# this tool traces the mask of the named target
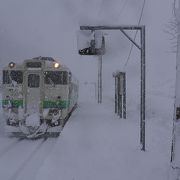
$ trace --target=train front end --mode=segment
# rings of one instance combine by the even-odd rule
[[[67,117],[69,112],[69,74],[68,69],[60,66],[60,64],[49,58],[44,59],[40,57],[28,60],[26,60],[21,64],[9,63],[8,67],[4,68],[3,73],[3,98],[2,103],[4,115],[6,122],[6,131],[16,136],[25,136],[29,138],[39,137],[46,134],[55,136],[59,135]]]

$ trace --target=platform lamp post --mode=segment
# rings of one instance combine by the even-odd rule
[[[94,30],[91,30],[91,34],[95,35],[91,37],[91,39],[90,40],[90,36],[87,43],[85,44],[88,44],[88,47],[84,47],[81,49],[79,49],[78,53],[81,55],[93,55],[98,57],[98,90],[97,88],[98,96],[98,103],[102,103],[102,57],[105,53],[105,39],[103,35],[102,34],[99,39],[99,36],[98,38],[95,36],[98,36]]]

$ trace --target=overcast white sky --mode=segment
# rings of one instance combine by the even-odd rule
[[[32,1],[24,0],[0,0],[0,59],[2,67],[9,61],[13,61],[17,62],[27,58],[38,56],[48,56],[59,57],[62,59],[63,63],[70,67],[78,77],[80,80],[82,77],[82,73],[86,74],[94,72],[91,80],[96,80],[96,61],[87,60],[87,57],[80,57],[77,52],[77,48],[76,33],[79,28],[79,25],[100,25],[104,24],[108,25],[131,24],[137,24],[142,6],[143,0],[90,0],[92,1],[84,0],[30,0]],[[163,63],[163,68],[160,73],[164,76],[173,76],[167,73],[167,69],[173,71],[175,60],[173,55],[168,51],[171,51],[171,41],[169,41],[170,36],[163,31],[167,29],[166,25],[172,20],[172,0],[162,0],[154,1],[146,1],[145,7],[141,24],[146,24],[147,66],[148,64],[147,73],[150,73],[149,78],[155,72],[159,73],[159,68]],[[104,62],[106,62],[104,66],[105,70],[109,69],[110,74],[111,73],[122,66],[125,61],[129,51],[130,43],[118,32],[106,32],[107,36],[106,37],[107,53],[104,57]],[[135,49],[129,64],[130,71],[135,71],[136,65],[139,67],[139,59],[133,60],[133,56],[137,57],[138,51]],[[85,70],[83,72],[81,66],[83,66]],[[120,62],[120,58],[122,63],[116,64]]]

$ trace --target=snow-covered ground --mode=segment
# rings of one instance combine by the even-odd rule
[[[0,178],[4,180],[25,179],[35,179],[36,176],[39,169],[42,165],[46,157],[48,156],[57,140],[53,139],[44,140],[44,139],[34,141],[32,140],[16,139],[4,138],[0,138],[1,145],[0,150],[0,174],[1,172]]]
[[[130,44],[120,32],[114,32],[106,31],[106,41],[107,53],[103,58],[103,105],[98,105],[94,97],[94,85],[90,82],[96,82],[97,78],[97,62],[95,57],[81,57],[77,54],[76,33],[80,25],[87,24],[111,24],[115,25],[124,24],[137,24],[138,19],[143,0],[114,0],[110,1],[106,0],[93,0],[89,1],[83,0],[65,0],[59,1],[55,0],[51,1],[46,0],[30,1],[19,0],[15,1],[5,0],[0,0],[0,58],[1,64],[0,69],[8,62],[12,60],[16,62],[21,61],[26,58],[38,56],[49,56],[60,57],[63,61],[74,73],[80,81],[80,90],[79,107],[73,114],[69,121],[63,130],[59,138],[53,139],[31,141],[7,137],[1,133],[0,142],[0,179],[4,180],[25,179],[47,180],[51,179],[68,180],[94,180],[125,179],[162,180],[167,179],[169,170],[173,112],[175,75],[175,54],[171,53],[171,42],[168,34],[164,33],[165,30],[170,30],[166,26],[172,19],[172,3],[170,0],[152,1],[147,1],[143,15],[142,24],[146,24],[146,44],[147,50],[146,54],[147,72],[146,91],[147,95],[146,100],[146,152],[140,151],[139,135],[140,131],[139,104],[140,97],[139,80],[140,75],[139,70],[140,65],[139,52],[134,48],[130,61],[125,69],[127,73],[127,120],[119,119],[114,113],[114,82],[112,78],[112,73],[117,70],[121,69],[125,63],[129,50]],[[3,119],[1,114],[1,124],[0,129],[2,129]],[[88,85],[83,83],[88,81]]]
[[[166,97],[159,95],[150,94],[149,97],[154,98],[158,101],[164,103],[164,113],[160,115],[155,112],[147,119],[146,128],[146,152],[140,151],[139,134],[139,119],[137,119],[136,115],[130,117],[126,120],[120,119],[113,113],[113,102],[107,102],[102,105],[98,105],[93,101],[81,101],[77,110],[72,116],[66,125],[59,138],[55,139],[48,139],[45,143],[43,139],[37,140],[23,140],[14,138],[0,137],[0,179],[6,180],[13,179],[23,179],[30,180],[34,179],[38,180],[61,179],[66,180],[70,179],[81,180],[85,179],[89,180],[94,179],[118,179],[122,178],[126,180],[133,179],[143,179],[148,180],[155,179],[162,180],[166,179],[168,175],[170,156],[171,134],[171,116],[169,112],[170,107],[173,103],[171,97]],[[162,110],[158,103],[155,110],[162,111]]]
[[[140,151],[139,142],[139,122],[135,118],[124,120],[120,119],[113,115],[112,108],[108,106],[100,106],[93,103],[83,102],[79,104],[79,108],[76,113],[75,112],[62,133],[51,154],[47,159],[37,175],[36,180],[40,179],[45,180],[58,178],[59,179],[76,179],[81,180],[85,179],[89,180],[94,179],[103,179],[107,180],[110,179],[117,180],[122,178],[126,180],[133,179],[143,179],[147,180],[158,179],[166,179],[168,174],[169,161],[170,157],[170,150],[171,134],[169,130],[170,128],[169,124],[164,122],[160,118],[148,119],[147,126],[147,151],[145,152]]]

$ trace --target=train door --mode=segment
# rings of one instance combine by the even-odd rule
[[[25,110],[27,114],[39,113],[41,110],[41,88],[42,84],[41,73],[40,71],[28,71],[26,74],[26,99],[25,97],[26,110]]]

